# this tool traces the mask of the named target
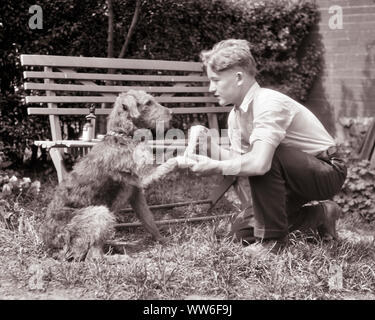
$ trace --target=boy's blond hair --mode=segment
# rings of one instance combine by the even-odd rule
[[[250,45],[247,40],[237,39],[227,39],[215,44],[212,50],[201,51],[201,59],[205,67],[209,66],[215,72],[223,71],[227,69],[231,68],[235,66],[240,66],[246,70],[250,75],[255,76],[257,72],[255,59],[253,57],[250,50]]]

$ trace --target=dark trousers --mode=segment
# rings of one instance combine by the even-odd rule
[[[335,155],[329,157],[323,156],[318,158],[290,147],[280,146],[276,150],[272,162],[271,168],[265,175],[249,177],[253,207],[253,217],[250,210],[246,210],[236,217],[231,226],[231,235],[238,239],[253,242],[255,238],[268,239],[284,238],[289,233],[295,230],[308,230],[317,228],[322,220],[322,210],[314,210],[314,206],[302,206],[313,200],[326,200],[331,198],[339,192],[346,178],[347,170],[343,160]]]

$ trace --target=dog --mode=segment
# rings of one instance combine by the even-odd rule
[[[47,207],[46,218],[41,231],[43,241],[49,250],[66,260],[79,260],[102,258],[104,253],[103,248],[106,240],[113,236],[117,213],[129,203],[144,226],[157,242],[166,243],[166,238],[161,235],[155,223],[153,215],[146,202],[144,189],[149,185],[177,167],[177,162],[171,159],[155,168],[152,164],[152,150],[145,141],[135,140],[133,136],[138,128],[155,129],[158,122],[168,129],[171,118],[171,111],[158,103],[153,96],[142,91],[132,90],[118,95],[108,119],[107,132],[103,140],[97,143],[88,154],[75,164],[73,169],[56,189],[52,200]]]

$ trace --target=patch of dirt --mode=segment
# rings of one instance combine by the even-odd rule
[[[82,289],[53,288],[47,288],[49,289],[44,291],[40,290],[32,290],[18,285],[17,283],[1,278],[0,281],[0,299],[3,300],[86,300],[94,298]]]

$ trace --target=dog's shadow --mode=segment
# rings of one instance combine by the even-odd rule
[[[106,252],[106,256],[115,255],[125,255],[127,256],[139,253],[145,251],[146,251],[155,246],[155,242],[151,239],[147,240],[143,239],[138,239],[140,240],[128,241],[121,241],[115,240],[111,241],[107,241],[104,247],[104,252]]]

